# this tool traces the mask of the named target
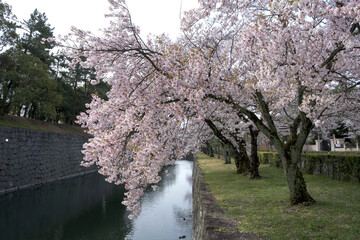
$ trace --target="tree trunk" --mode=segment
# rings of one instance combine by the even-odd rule
[[[274,145],[277,150],[282,163],[286,179],[290,193],[290,202],[292,205],[301,204],[310,204],[316,201],[312,198],[307,190],[307,187],[302,173],[300,169],[301,159],[302,147],[294,145],[290,146],[286,148],[282,147],[276,141]]]
[[[234,151],[235,153],[235,163],[237,170],[237,174],[242,174],[246,175],[249,171],[250,165],[250,161],[246,151],[244,139],[239,144],[239,150]]]
[[[17,116],[20,116],[21,118],[21,114],[22,106],[20,105],[17,112]]]
[[[28,113],[30,106],[25,106],[25,110],[24,115],[25,118],[28,118]]]
[[[250,129],[251,141],[251,146],[250,165],[250,179],[257,179],[261,178],[258,168],[259,168],[260,162],[259,164],[258,151],[257,139],[259,132],[259,130],[253,130],[253,127],[251,126],[248,128]]]
[[[226,162],[230,164],[231,164],[231,152],[230,148],[231,150],[230,146],[227,150],[226,155],[226,159],[227,157]]]
[[[217,148],[217,158],[220,159],[221,157],[221,148],[220,144]]]
[[[257,114],[238,104],[230,98],[224,98],[209,94],[208,97],[228,104],[232,106],[241,119],[245,114],[256,126],[272,143],[276,149],[281,159],[290,192],[290,198],[291,204],[306,203],[314,202],[314,200],[307,191],[306,185],[302,174],[300,171],[299,166],[301,162],[301,157],[302,149],[311,131],[314,126],[311,121],[304,112],[299,111],[289,124],[289,135],[286,142],[281,138],[283,137],[278,131],[278,129],[273,120],[268,104],[260,91],[256,90],[254,95],[261,111],[261,118],[259,118]],[[297,105],[301,106],[303,99],[304,93],[307,88],[299,83],[297,95]]]
[[[288,185],[290,192],[290,204],[295,205],[300,203],[304,204],[308,204],[316,201],[310,196],[307,190],[307,187],[301,171],[299,165],[301,162],[301,152],[295,151],[291,151],[291,154],[286,154],[288,159],[282,160],[284,168],[285,175]]]
[[[201,150],[204,154],[208,155],[208,151],[207,144],[205,143],[206,144],[201,146]]]
[[[241,157],[239,153],[239,152],[236,151],[235,154],[234,158],[236,169],[237,174],[241,174],[242,172],[242,170],[240,166],[241,161]]]
[[[214,157],[214,154],[212,146],[207,142],[207,144],[206,142],[207,146],[208,150],[207,149],[208,153],[209,158],[210,157]]]
[[[245,141],[241,138],[234,137],[238,144],[238,146],[234,146],[234,143],[224,136],[221,132],[216,126],[210,119],[205,119],[205,121],[208,125],[213,131],[215,135],[221,142],[221,147],[223,151],[224,160],[224,164],[228,164],[231,163],[231,157],[230,160],[227,156],[227,151],[229,151],[225,148],[228,147],[234,152],[235,156],[235,163],[237,170],[237,174],[242,173],[246,174],[249,170],[250,162],[245,147]],[[219,155],[220,157],[220,152]]]
[[[7,84],[2,85],[1,87],[3,92],[2,93],[2,99],[0,99],[0,115],[3,116],[9,113],[9,106],[11,102],[11,99],[8,99],[9,88],[10,89],[12,85],[12,84],[11,80],[10,83],[6,85]],[[7,102],[8,100],[8,104]]]
[[[224,164],[231,164],[231,158],[229,158],[229,150],[227,146],[225,144],[223,148],[224,158]]]
[[[0,99],[0,116],[4,116],[5,114],[5,101],[3,101]],[[4,104],[2,103],[4,102]]]

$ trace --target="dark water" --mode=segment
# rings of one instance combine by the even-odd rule
[[[191,176],[192,172],[192,161],[177,161],[175,166],[167,167],[170,176],[163,175],[163,179],[157,191],[148,190],[143,199],[142,213],[137,219],[132,221],[127,218],[129,214],[121,203],[123,198],[124,190],[123,186],[118,186],[105,182],[103,177],[97,173],[40,186],[35,188],[22,190],[17,192],[0,195],[0,240],[106,240],[137,239],[160,240],[179,239],[179,236],[186,236],[186,239],[192,239],[192,198],[191,194],[192,188]]]

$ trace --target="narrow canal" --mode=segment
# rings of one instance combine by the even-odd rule
[[[182,160],[176,162],[176,165],[167,167],[170,176],[162,175],[162,180],[157,191],[148,190],[143,199],[142,214],[135,220],[130,220],[126,217],[130,214],[121,203],[123,198],[124,190],[123,186],[118,186],[104,182],[104,177],[96,173],[59,182],[50,183],[33,188],[0,195],[0,240],[7,240],[119,240],[123,239],[146,240],[165,240],[182,238],[187,239],[192,239],[192,174],[193,162]]]

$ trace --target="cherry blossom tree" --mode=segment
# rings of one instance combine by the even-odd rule
[[[161,178],[157,175],[164,165],[196,148],[214,132],[208,120],[221,119],[228,129],[236,129],[239,119],[245,119],[265,135],[274,145],[281,159],[290,192],[290,200],[292,204],[314,201],[308,192],[299,166],[302,148],[313,126],[331,124],[341,113],[358,120],[359,98],[359,64],[360,2],[356,0],[338,2],[325,0],[315,1],[309,0],[279,1],[261,0],[244,1],[232,0],[199,0],[200,8],[187,12],[182,24],[183,36],[173,43],[167,36],[150,36],[145,40],[140,37],[140,29],[132,22],[131,15],[124,0],[110,0],[111,11],[108,16],[112,21],[102,37],[74,28],[72,34],[58,41],[67,47],[67,54],[74,58],[74,65],[83,57],[87,60],[81,63],[84,67],[95,67],[98,81],[102,80],[111,85],[107,102],[94,95],[86,113],[79,116],[79,122],[93,137],[85,145],[83,166],[97,164],[109,182],[124,183],[128,191],[124,203],[133,213],[130,217],[136,217],[140,211],[140,199],[148,185],[154,186]],[[220,122],[211,123],[218,127]]]
[[[231,149],[234,155],[235,165],[236,165],[237,173],[246,175],[250,172],[250,179],[260,178],[259,171],[258,173],[259,162],[257,154],[257,140],[258,130],[253,129],[253,125],[243,116],[235,114],[233,110],[229,109],[225,111],[226,108],[222,108],[220,112],[212,111],[212,113],[208,114],[204,120],[207,125],[212,131],[216,138]],[[246,145],[251,146],[251,153],[250,158],[248,155]],[[250,141],[246,144],[245,137],[249,134],[250,136]],[[252,153],[256,151],[256,154]]]
[[[213,54],[204,58],[212,68],[208,68],[209,77],[200,83],[205,89],[209,89],[208,81],[212,84],[211,90],[205,93],[207,97],[227,104],[253,122],[262,133],[270,139],[280,156],[290,192],[291,204],[314,201],[307,190],[306,185],[299,167],[302,149],[309,134],[313,127],[323,124],[331,124],[339,113],[358,119],[359,72],[357,67],[359,62],[359,19],[359,1],[300,1],[201,1],[201,8],[190,12],[184,27],[185,33],[189,41],[202,48],[206,48]],[[213,66],[222,66],[218,72],[214,71]],[[286,122],[287,133],[284,134],[283,122]]]
[[[109,17],[113,20],[109,28],[105,29],[103,37],[97,37],[88,32],[73,28],[73,33],[59,40],[58,44],[66,46],[66,54],[74,59],[73,64],[81,63],[85,67],[95,67],[97,79],[105,81],[112,87],[107,96],[107,102],[94,95],[86,113],[80,114],[78,122],[93,136],[85,146],[83,166],[98,165],[100,173],[107,176],[107,181],[119,184],[124,183],[127,191],[124,203],[132,213],[129,217],[134,219],[140,212],[140,199],[148,185],[152,185],[156,189],[155,184],[160,181],[159,173],[162,167],[197,147],[209,135],[201,119],[205,111],[202,103],[197,95],[199,90],[189,79],[185,79],[183,71],[192,72],[187,68],[182,70],[183,66],[205,64],[200,62],[195,58],[189,58],[193,50],[189,49],[181,49],[180,44],[174,44],[165,36],[150,37],[145,42],[140,36],[139,28],[132,23],[131,16],[124,1],[110,1],[112,8]],[[86,62],[81,62],[82,57],[86,58]]]

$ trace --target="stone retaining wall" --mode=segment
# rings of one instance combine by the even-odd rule
[[[204,234],[204,219],[203,198],[200,194],[204,194],[205,190],[204,188],[205,188],[202,178],[202,173],[198,163],[195,158],[193,169],[192,179],[193,179],[192,189],[193,201],[193,238],[194,240],[201,239]]]
[[[252,240],[259,239],[255,234],[249,233],[239,232],[236,227],[237,225],[236,221],[223,217],[225,212],[220,208],[215,197],[207,191],[207,184],[203,182],[203,174],[198,162],[195,157],[194,163],[192,179],[193,177],[193,193],[192,191],[193,199],[193,240],[224,240],[247,239]]]
[[[95,171],[95,168],[85,168],[79,165],[84,155],[81,152],[82,146],[88,139],[88,137],[75,135],[70,135],[41,131],[7,127],[0,127],[0,192],[12,191],[42,183],[71,177],[84,174]]]

